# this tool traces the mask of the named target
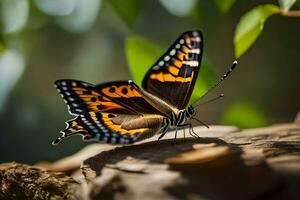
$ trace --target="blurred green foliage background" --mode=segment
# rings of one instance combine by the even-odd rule
[[[263,126],[270,124],[291,121],[299,109],[299,66],[300,38],[299,1],[294,0],[264,1],[207,0],[157,0],[153,1],[129,0],[0,0],[0,127],[0,162],[13,161],[32,163],[42,160],[51,161],[75,152],[86,145],[79,136],[65,141],[60,145],[53,147],[51,142],[65,126],[64,122],[73,117],[68,114],[66,105],[53,87],[53,81],[64,78],[77,79],[97,84],[114,80],[127,80],[132,78],[139,84],[146,71],[154,62],[182,32],[192,29],[200,29],[205,34],[204,57],[192,101],[201,96],[228,68],[234,59],[238,57],[239,65],[232,75],[219,87],[209,95],[208,99],[225,92],[225,98],[220,101],[198,107],[198,118],[209,124],[227,124],[247,128]]]

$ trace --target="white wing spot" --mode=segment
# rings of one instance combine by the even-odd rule
[[[176,54],[176,50],[174,49],[173,48],[170,52],[170,55],[173,56]],[[177,45],[176,44],[176,46],[177,46]],[[180,45],[179,44],[179,46],[180,46]]]
[[[116,143],[116,141],[117,141],[115,137],[112,137],[111,140],[112,143]]]
[[[158,64],[159,66],[163,66],[164,64],[163,60],[162,62],[161,60]]]
[[[99,133],[94,136],[97,138],[95,139],[100,140],[101,133],[100,135]]]
[[[102,132],[106,133],[110,131],[108,130],[103,128],[102,131]]]
[[[165,61],[169,61],[170,60],[170,56],[165,56],[164,59]]]
[[[125,139],[124,138],[120,138],[120,143],[125,143]]]
[[[157,65],[156,65],[151,68],[154,70],[158,70],[160,67]]]
[[[184,39],[182,39],[178,42],[181,44],[184,44]]]
[[[194,37],[196,38],[192,38],[192,41],[200,42],[201,41],[200,37]]]
[[[192,49],[191,48],[190,53],[200,54],[200,49]]]
[[[93,129],[91,130],[97,133],[99,133],[99,130],[97,128],[95,128]]]
[[[115,133],[112,133],[112,134],[113,137],[117,137],[119,135]]]
[[[182,46],[180,44],[176,44],[175,48],[178,49]]]
[[[184,64],[188,65],[192,67],[197,67],[198,65],[198,61],[183,61],[183,65]]]
[[[192,33],[194,37],[198,36],[198,31],[197,33],[196,31]]]

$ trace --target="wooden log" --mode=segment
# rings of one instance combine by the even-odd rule
[[[14,163],[5,163],[0,165],[0,199],[13,199],[11,200],[30,199],[34,200],[37,199],[78,199],[80,196],[80,192],[79,184],[74,180],[70,177],[60,172],[53,172],[37,168],[22,164]]]
[[[194,127],[195,132],[201,137],[197,138],[190,136],[184,139],[182,132],[178,134],[178,139],[174,142],[174,132],[169,132],[162,141],[157,142],[157,136],[133,145],[125,146],[112,146],[100,144],[92,144],[74,155],[61,159],[57,162],[35,165],[40,168],[14,163],[0,164],[0,199],[133,199],[185,199],[189,200],[216,199],[297,199],[300,182],[300,114],[297,118],[293,123],[279,124],[261,128],[243,130],[230,126],[212,126],[208,129],[204,127]],[[50,169],[56,171],[74,171],[72,178],[59,172],[54,172],[44,169]]]

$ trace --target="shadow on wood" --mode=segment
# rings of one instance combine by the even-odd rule
[[[194,150],[193,145],[198,144],[207,144],[214,143],[220,145],[224,145],[227,143],[222,140],[218,138],[188,138],[184,139],[179,137],[174,143],[173,139],[162,140],[158,142],[156,141],[138,144],[127,146],[118,147],[114,149],[102,152],[97,155],[90,158],[84,161],[82,168],[83,173],[85,173],[85,167],[88,167],[89,169],[94,171],[96,176],[101,175],[102,168],[107,165],[114,164],[119,162],[128,158],[132,158],[140,160],[145,160],[152,163],[163,163],[165,159],[169,157],[182,152],[187,151]],[[85,177],[89,179],[93,177]]]

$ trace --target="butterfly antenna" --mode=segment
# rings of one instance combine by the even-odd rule
[[[235,68],[238,63],[236,59],[232,64],[232,65],[229,69],[216,84],[211,87],[198,101],[200,100],[213,90],[213,89],[219,85],[220,85],[221,82],[224,81]]]
[[[220,94],[220,95],[214,98],[204,102],[200,103],[195,106],[194,107],[194,108],[198,106],[213,102],[225,96],[223,95],[225,94]]]

